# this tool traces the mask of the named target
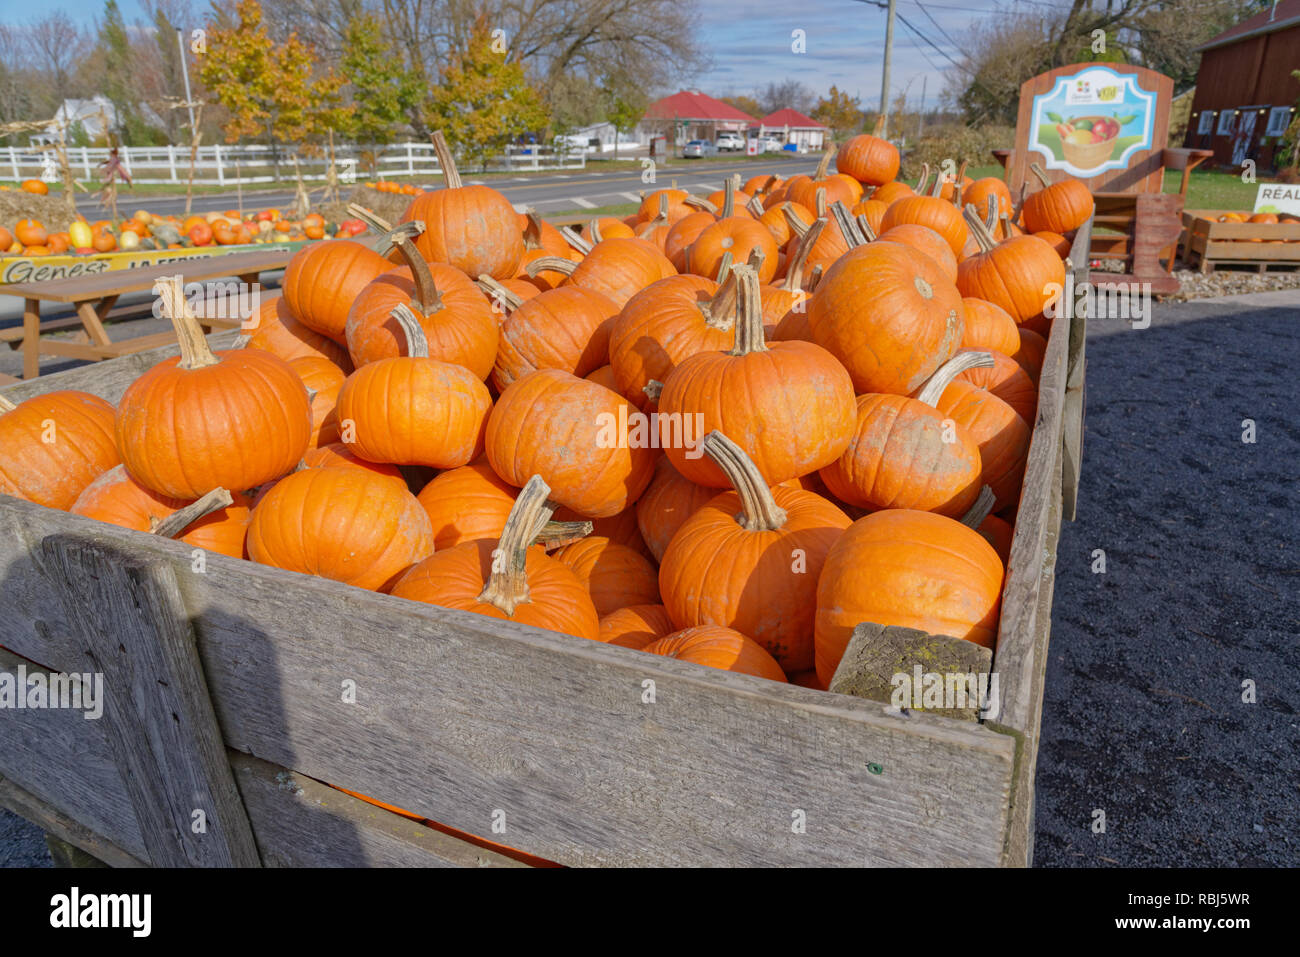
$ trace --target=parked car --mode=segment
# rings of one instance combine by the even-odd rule
[[[782,143],[776,138],[771,136],[761,137],[759,144],[759,151],[764,153],[780,151],[782,148]]]
[[[683,158],[701,158],[711,155],[716,155],[717,149],[713,143],[705,140],[692,140],[686,144],[683,150]]]
[[[744,150],[745,146],[744,140],[739,133],[732,131],[719,133],[715,142],[716,148],[720,151],[739,151]]]

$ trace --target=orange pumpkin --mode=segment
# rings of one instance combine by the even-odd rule
[[[571,570],[587,590],[598,615],[602,617],[629,605],[653,604],[659,601],[658,575],[655,566],[645,557],[632,548],[612,541],[602,536],[590,535],[564,546],[553,553],[553,557]]]
[[[993,363],[988,366],[967,368],[958,374],[957,378],[990,392],[1005,402],[1027,423],[1033,424],[1037,403],[1037,387],[1027,373],[1013,358],[998,352],[992,352]]]
[[[759,282],[768,283],[775,275],[778,257],[777,245],[768,229],[759,222],[749,217],[733,216],[718,220],[704,229],[690,248],[688,259],[690,271],[698,275],[717,279],[725,255],[729,253],[733,263],[746,262],[755,250],[763,257],[758,269]]]
[[[661,561],[673,537],[684,522],[702,507],[718,495],[718,490],[698,485],[682,476],[665,455],[656,460],[654,477],[642,496],[636,502],[637,525],[643,539],[656,561]]]
[[[992,648],[996,637],[1004,568],[995,551],[979,534],[954,519],[924,511],[893,509],[872,513],[854,522],[837,540],[827,556],[818,585],[815,630],[816,674],[828,686],[856,625],[864,622],[904,627],[965,639]]]
[[[890,182],[897,176],[901,159],[898,149],[887,140],[867,134],[860,134],[849,139],[838,148],[835,160],[837,170],[852,177],[861,183],[878,187]]]
[[[48,187],[46,183],[37,179],[27,179],[20,182],[20,189],[24,192],[37,195],[47,195],[49,191]]]
[[[554,257],[544,257],[529,264],[528,275],[534,275],[548,269],[563,272],[569,276],[568,283],[604,295],[621,308],[635,294],[657,280],[678,274],[672,264],[654,244],[639,238],[626,239],[608,239],[598,245],[579,263]]]
[[[299,376],[311,397],[312,429],[309,448],[331,444],[339,439],[339,427],[335,411],[339,391],[346,378],[344,371],[330,360],[322,356],[304,355],[287,361]]]
[[[1019,330],[1013,318],[1001,307],[982,299],[964,297],[965,322],[962,343],[962,348],[989,350],[1013,357],[1020,348],[1021,342]]]
[[[427,226],[416,240],[416,246],[427,261],[438,263],[446,263],[460,270],[472,279],[484,273],[500,280],[515,276],[524,252],[524,243],[513,206],[501,193],[487,186],[463,185],[450,150],[441,131],[436,131],[432,137],[446,185],[444,189],[425,192],[414,198],[402,216],[402,222],[422,220]]]
[[[910,395],[958,350],[964,331],[964,305],[956,286],[932,260],[898,244],[876,242],[861,246],[844,255],[825,275],[808,305],[808,321],[813,340],[834,354],[849,370],[856,393],[883,392]]]
[[[300,469],[321,468],[343,468],[360,469],[390,479],[396,488],[407,490],[407,483],[400,469],[390,464],[369,462],[357,456],[341,442],[335,442],[308,449],[303,455]]]
[[[787,678],[777,662],[757,643],[733,629],[717,626],[701,626],[681,630],[654,641],[644,647],[642,651],[718,669],[756,676],[779,682],[786,682]]]
[[[69,509],[84,489],[100,475],[121,462],[114,438],[114,407],[100,397],[79,391],[59,390],[35,396],[15,405],[0,396],[0,493],[56,509]]]
[[[1049,244],[1033,235],[1014,236],[998,243],[971,209],[967,217],[970,228],[981,248],[980,252],[963,260],[959,266],[957,284],[962,296],[983,299],[1004,309],[1020,324],[1054,306],[1065,285],[1065,265]]]
[[[387,476],[358,468],[308,468],[296,472],[276,482],[254,507],[247,540],[248,555],[255,562],[322,577],[370,590],[385,591],[413,565],[433,553],[433,537],[428,517],[410,492],[398,486]]]
[[[346,346],[345,333],[349,312],[355,300],[369,283],[392,268],[391,263],[368,247],[350,240],[336,240],[326,243],[311,244],[299,250],[290,260],[285,272],[282,285],[284,299],[294,316],[300,323]]]
[[[481,454],[487,416],[493,405],[486,385],[472,372],[462,366],[430,358],[422,326],[415,314],[404,304],[397,305],[391,314],[406,336],[406,355],[367,362],[348,377],[339,391],[336,412],[342,441],[357,455],[369,461],[445,469],[465,465]]]
[[[336,364],[346,372],[351,372],[352,364],[345,348],[327,336],[304,325],[296,320],[283,296],[262,297],[252,332],[246,347],[266,351],[288,361],[306,355],[320,356]]]
[[[522,486],[530,476],[540,475],[551,488],[555,501],[588,518],[616,516],[638,498],[651,479],[656,451],[641,437],[629,434],[635,409],[620,396],[603,387],[560,370],[543,369],[518,378],[502,392],[488,420],[486,444],[488,458],[494,471],[513,486]]]
[[[950,383],[937,401],[937,408],[973,438],[979,444],[983,483],[991,487],[997,498],[996,508],[1014,507],[1019,498],[1031,436],[1031,428],[1022,417],[1000,398],[966,381],[956,380]]]
[[[1039,163],[1031,163],[1030,168],[1043,187],[1026,197],[1022,205],[1021,215],[1025,228],[1032,233],[1048,231],[1064,235],[1080,227],[1092,216],[1095,204],[1088,186],[1080,180],[1068,177],[1052,183]]]
[[[283,476],[297,464],[311,439],[311,410],[306,388],[290,364],[270,353],[249,348],[212,354],[186,301],[180,278],[156,285],[180,342],[180,356],[161,361],[129,386],[120,401],[115,424],[116,440],[127,470],[141,485],[168,497],[193,500],[218,487],[234,491],[253,488]]]
[[[733,348],[727,352],[700,352],[685,359],[669,374],[659,399],[659,410],[671,421],[699,424],[693,441],[665,442],[665,451],[680,474],[700,485],[728,488],[731,479],[713,462],[700,455],[698,442],[712,430],[737,437],[744,451],[771,485],[814,471],[837,459],[849,442],[854,422],[853,384],[843,366],[824,348],[801,340],[765,344],[757,273],[748,265],[733,266],[740,295]]]
[[[598,641],[640,651],[657,639],[673,632],[675,627],[662,604],[643,604],[621,608],[602,617],[599,622]]]
[[[954,284],[958,274],[958,261],[948,243],[936,232],[928,227],[915,224],[901,224],[884,231],[878,234],[879,241],[900,243],[928,256],[938,265]]]
[[[569,568],[531,545],[552,514],[547,500],[550,489],[540,477],[534,476],[523,486],[499,540],[468,541],[435,553],[410,570],[391,590],[397,596],[596,640],[599,635],[599,618],[583,584]]]
[[[608,340],[610,327],[619,313],[619,307],[604,295],[583,288],[566,286],[544,292],[522,304],[505,318],[500,327],[500,342],[492,372],[493,383],[499,392],[521,376],[543,368],[560,369],[582,378],[609,360]]]
[[[33,219],[19,219],[15,225],[14,234],[19,242],[27,246],[37,246],[44,245],[48,237],[48,233],[42,223]]]
[[[735,488],[713,499],[688,518],[675,533],[662,559],[658,587],[670,616],[678,626],[719,625],[730,627],[755,640],[787,671],[808,669],[813,663],[812,629],[817,582],[826,553],[851,520],[820,495],[787,486],[768,487],[764,476],[740,447],[718,431],[705,438],[702,448]]]
[[[431,519],[436,550],[443,551],[465,542],[500,538],[518,490],[498,477],[486,459],[482,456],[467,465],[444,471],[429,482],[420,492],[417,499]]]

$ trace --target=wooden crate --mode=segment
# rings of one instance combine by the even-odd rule
[[[87,721],[80,711],[0,710],[0,802],[93,856],[115,865],[511,865],[517,862],[483,842],[495,842],[565,865],[1027,865],[1032,859],[1034,781],[1059,527],[1078,482],[1083,363],[1083,320],[1061,317],[1050,332],[993,667],[1000,679],[1001,712],[984,723],[890,709],[884,703],[785,685],[397,598],[214,554],[198,572],[189,546],[0,496],[0,671],[100,672],[110,693],[103,718]],[[131,380],[171,350],[156,350],[6,387],[13,400],[60,388],[83,388],[115,402]],[[366,794],[482,840],[476,844],[362,802],[319,782]],[[347,682],[355,683],[356,703],[342,701]],[[208,830],[191,830],[199,811]]]
[[[1276,224],[1219,222],[1217,218],[1230,210],[1185,210],[1182,215],[1183,229],[1181,241],[1183,261],[1206,274],[1219,265],[1255,265],[1262,274],[1270,265],[1290,267],[1300,264],[1300,222],[1281,222]]]

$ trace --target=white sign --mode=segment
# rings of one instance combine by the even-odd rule
[[[1290,213],[1300,215],[1300,184],[1259,184],[1253,212]]]

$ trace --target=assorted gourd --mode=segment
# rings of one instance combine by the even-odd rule
[[[211,351],[177,285],[158,290],[182,348],[131,384],[116,407],[87,394],[58,391],[0,408],[0,492],[302,574],[732,671],[825,689],[857,622],[915,627],[991,646],[1036,409],[1052,291],[1066,273],[1058,246],[1090,216],[1091,197],[1069,182],[1046,186],[1015,211],[1001,182],[925,176],[914,186],[897,182],[898,154],[889,143],[862,135],[842,145],[835,174],[827,156],[813,176],[758,176],[702,199],[672,188],[649,193],[636,216],[559,230],[515,209],[493,188],[461,185],[450,150],[437,138],[448,187],[416,196],[395,227],[362,215],[381,241],[316,243],[294,255],[280,297],[263,302],[254,329],[231,349]]]

